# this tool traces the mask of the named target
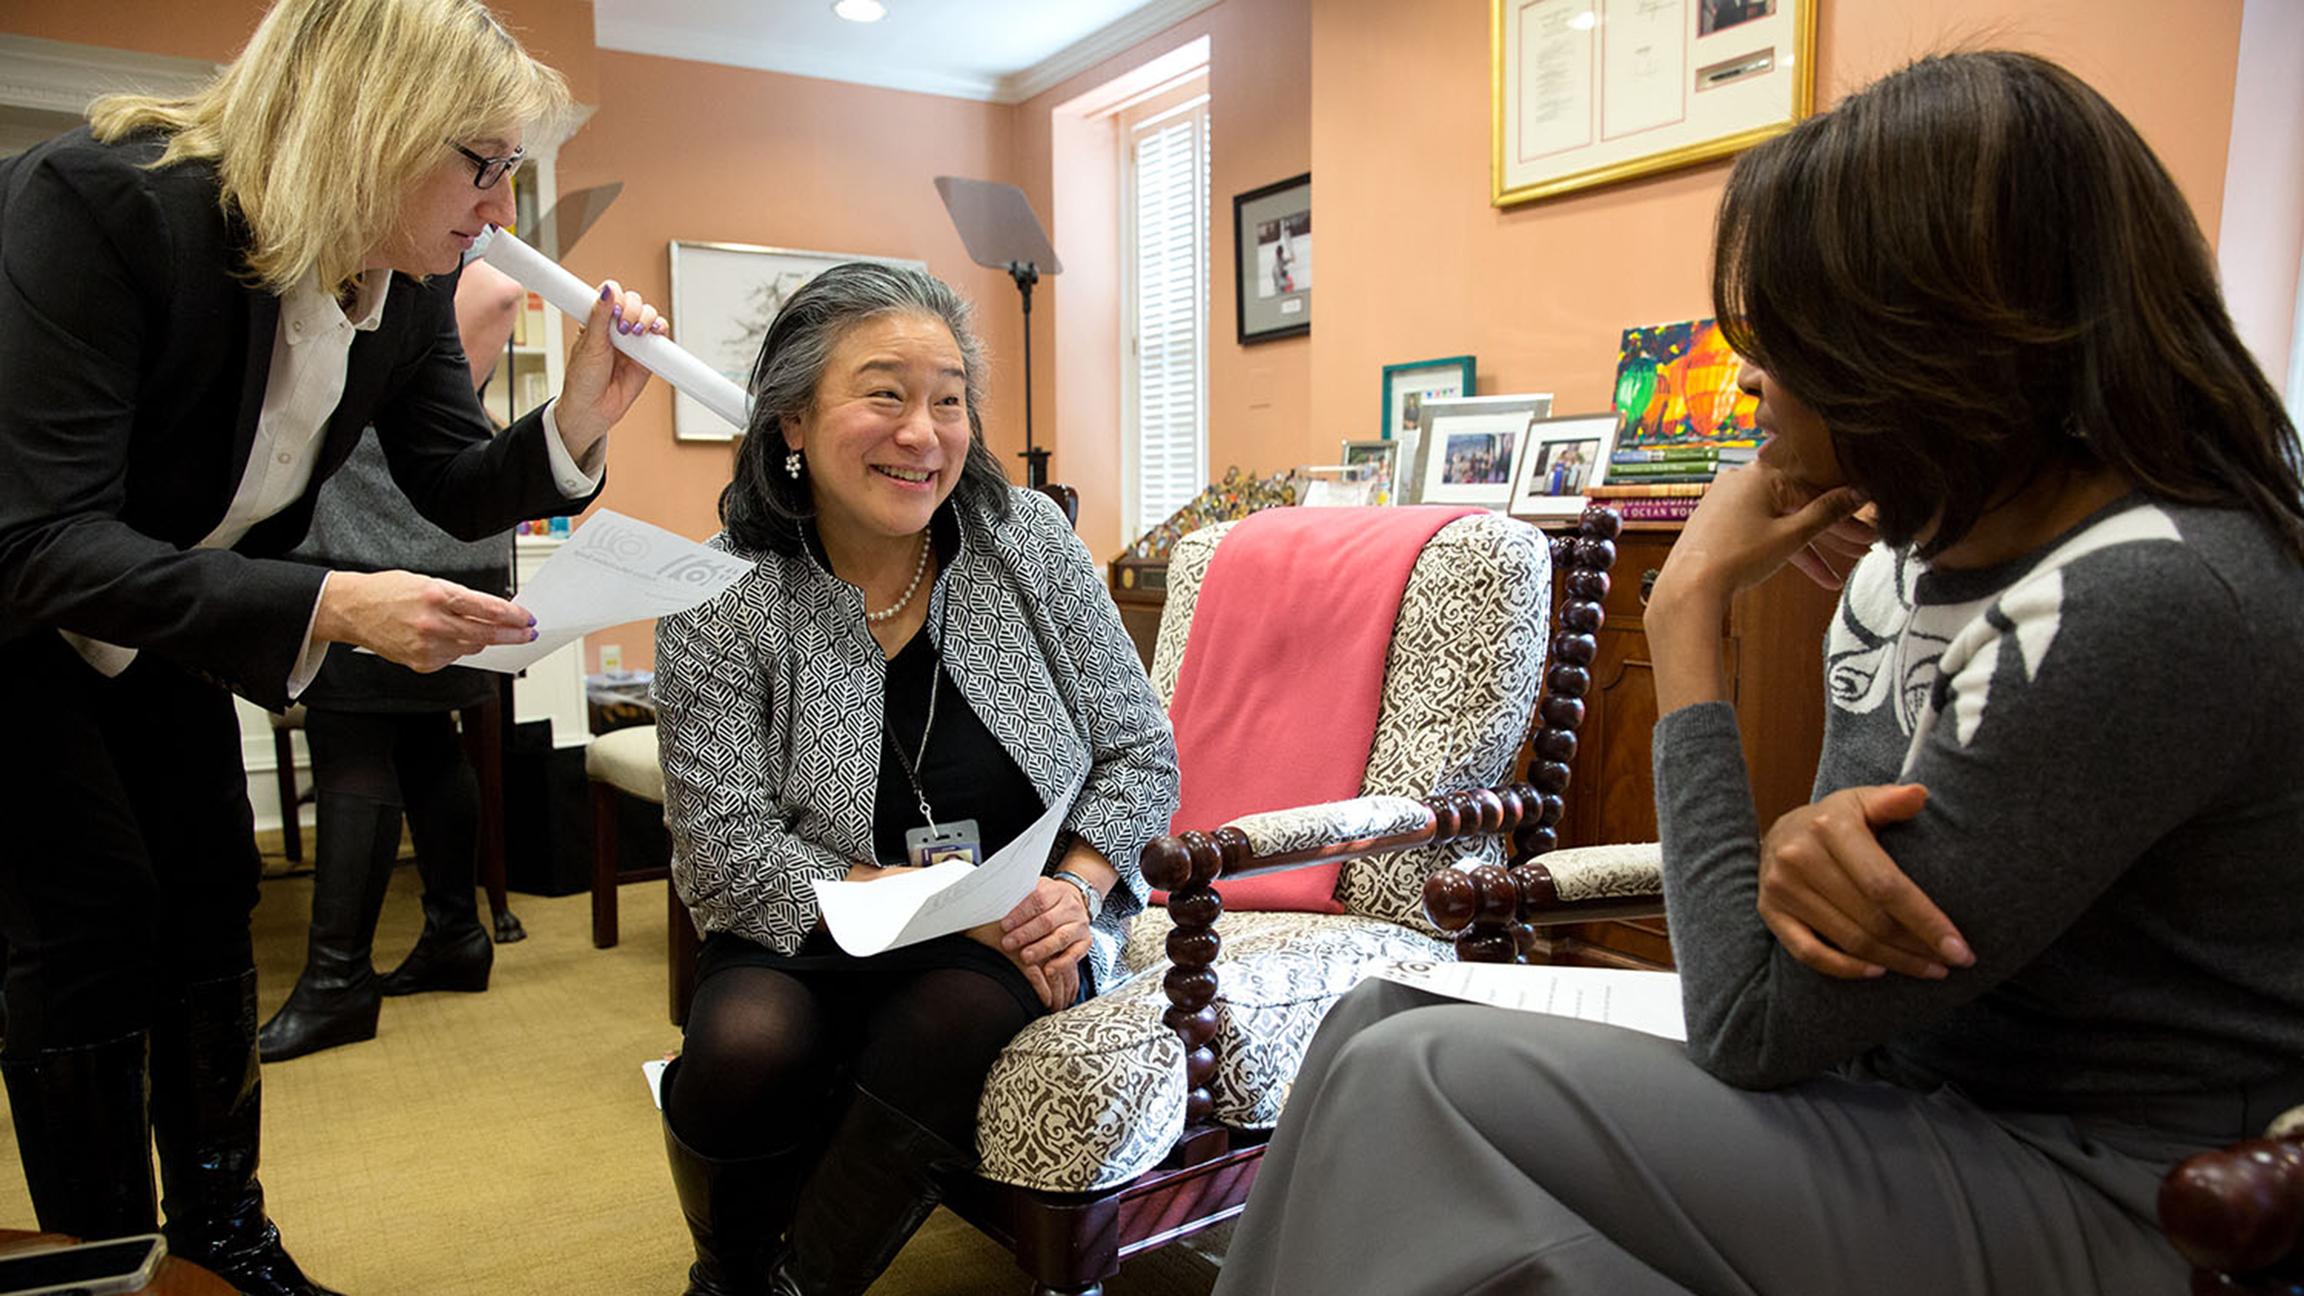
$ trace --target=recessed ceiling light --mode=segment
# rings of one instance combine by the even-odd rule
[[[844,19],[861,23],[877,22],[886,16],[886,6],[879,0],[837,0],[832,7],[835,14]]]

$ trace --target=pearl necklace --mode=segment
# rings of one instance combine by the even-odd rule
[[[927,568],[930,548],[927,535],[923,533],[921,540],[920,555],[909,584],[894,604],[886,609],[878,612],[866,611],[865,618],[869,624],[879,624],[892,618],[904,610],[913,599],[924,577]]]

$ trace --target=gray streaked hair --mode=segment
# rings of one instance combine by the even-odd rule
[[[981,411],[985,361],[969,303],[948,285],[924,271],[878,262],[849,262],[825,270],[788,299],[770,324],[749,382],[752,409],[732,480],[720,498],[720,518],[731,539],[746,550],[797,553],[814,510],[807,481],[784,472],[783,420],[804,417],[813,409],[830,354],[851,329],[869,320],[897,313],[919,314],[942,322],[950,331],[962,355],[970,444],[954,498],[1000,516],[1007,512],[1009,482],[984,444]]]

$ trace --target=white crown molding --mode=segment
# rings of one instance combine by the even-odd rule
[[[199,60],[135,52],[14,35],[0,35],[0,104],[82,115],[92,99],[104,94],[125,91],[167,95],[189,94],[207,83],[219,69],[219,65]]]
[[[847,58],[776,42],[735,38],[613,18],[600,18],[595,21],[595,37],[598,48],[749,68],[766,71],[987,102],[1007,102],[999,98],[1000,83],[992,78],[894,67],[881,60]]]
[[[999,79],[995,102],[1017,104],[1044,92],[1188,18],[1216,5],[1221,0],[1156,0],[1027,69]]]

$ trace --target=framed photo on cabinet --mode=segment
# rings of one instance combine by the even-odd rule
[[[1422,401],[1433,399],[1449,399],[1472,395],[1475,388],[1475,364],[1473,356],[1468,355],[1386,365],[1382,369],[1382,407],[1380,437],[1399,440],[1419,426]]]
[[[1578,517],[1587,503],[1587,490],[1605,484],[1616,423],[1614,413],[1537,418],[1530,421],[1521,438],[1507,513],[1514,517],[1535,520]]]
[[[1235,252],[1234,264],[1237,341],[1244,345],[1309,334],[1313,270],[1310,173],[1304,174],[1234,196]]]
[[[1456,503],[1502,510],[1508,505],[1521,435],[1531,420],[1548,416],[1553,398],[1548,392],[1423,401],[1414,474],[1401,498],[1404,503]]]
[[[1731,155],[1787,128],[1812,113],[1817,0],[1491,0],[1491,203],[1500,208]]]

